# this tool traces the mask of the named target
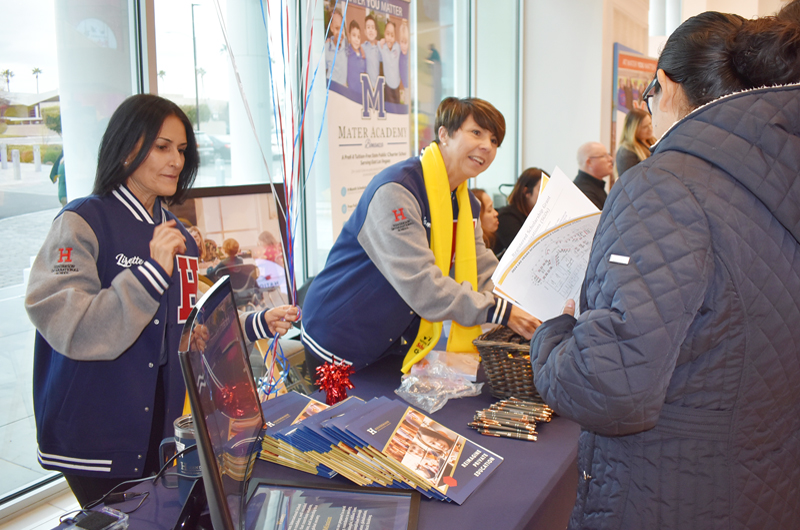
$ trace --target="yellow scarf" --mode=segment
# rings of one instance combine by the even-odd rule
[[[436,265],[446,277],[450,273],[452,246],[452,223],[453,215],[448,176],[438,145],[434,142],[423,152],[422,159],[423,176],[429,205],[431,222],[431,249],[434,254]],[[477,291],[477,264],[471,202],[467,184],[463,182],[456,190],[459,210],[456,233],[455,272],[455,281],[460,284],[465,281],[469,281],[473,289]],[[438,341],[442,331],[442,322],[431,322],[422,318],[418,334],[405,357],[402,368],[402,373],[408,373],[413,365],[424,358]],[[453,321],[446,351],[461,352],[473,352],[477,351],[472,341],[481,334],[480,326],[464,327]]]

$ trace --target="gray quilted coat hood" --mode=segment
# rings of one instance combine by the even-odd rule
[[[536,389],[558,413],[581,424],[578,497],[569,528],[614,529],[800,529],[800,177],[800,85],[755,90],[728,96],[697,109],[672,127],[655,147],[653,155],[624,174],[609,194],[594,241],[580,303],[581,317],[562,316],[544,323],[532,338],[531,353]],[[612,254],[631,257],[628,265],[609,262]]]

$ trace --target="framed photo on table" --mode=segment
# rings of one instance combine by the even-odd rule
[[[336,484],[322,486],[266,479],[255,479],[249,484],[250,489],[245,520],[245,528],[262,529],[303,528],[310,530],[367,528],[385,530],[416,530],[419,513],[420,494],[413,490],[360,487]]]
[[[199,273],[209,286],[224,275],[230,276],[236,297],[237,307],[245,311],[260,310],[291,303],[283,254],[287,244],[286,224],[283,213],[283,184],[275,184],[275,196],[269,183],[256,185],[198,188],[190,190],[188,198],[182,205],[173,205],[169,208],[183,223],[196,240],[200,249]]]

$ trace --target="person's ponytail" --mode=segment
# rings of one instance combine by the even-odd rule
[[[792,22],[771,17],[767,17],[747,21],[732,34],[728,44],[731,67],[746,88],[754,88],[800,82],[800,26]]]

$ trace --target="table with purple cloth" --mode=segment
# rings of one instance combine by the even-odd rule
[[[551,422],[537,425],[538,441],[532,442],[481,435],[466,426],[477,410],[486,408],[498,399],[491,397],[487,383],[480,396],[450,400],[442,409],[431,415],[433,419],[503,457],[504,461],[474,493],[461,505],[422,498],[418,524],[419,530],[439,530],[447,528],[470,529],[474,528],[560,530],[566,527],[576,494],[578,475],[576,460],[579,426],[572,421],[556,417]],[[130,529],[171,529],[180,511],[177,490],[165,488],[160,482],[155,488],[148,482],[134,487],[131,491],[151,491],[150,495],[138,510],[130,514]],[[400,384],[400,357],[387,358],[356,373],[351,378],[355,388],[348,393],[366,400],[381,395],[399,399],[393,392]],[[352,484],[342,476],[327,479],[258,460],[254,469],[254,476],[322,485],[333,482]],[[134,507],[139,500],[112,506],[126,511]],[[314,398],[324,402],[324,394],[317,393]],[[481,371],[478,381],[486,381]]]

